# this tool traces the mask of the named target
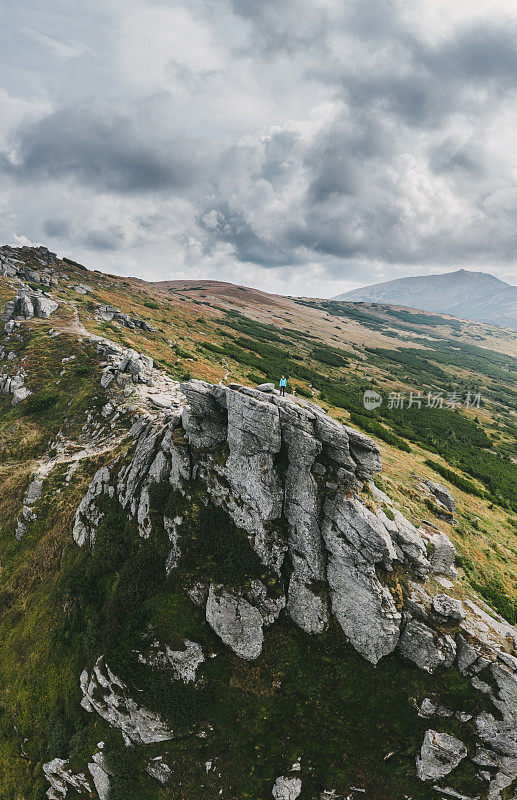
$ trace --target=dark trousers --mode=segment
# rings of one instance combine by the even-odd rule
[[[285,386],[281,386],[280,389],[280,396],[285,396]]]

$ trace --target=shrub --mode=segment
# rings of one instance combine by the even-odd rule
[[[513,600],[505,593],[503,585],[498,577],[493,577],[485,584],[473,581],[472,584],[474,589],[479,592],[486,601],[502,616],[511,624],[515,624],[517,620],[517,601]]]
[[[425,463],[445,479],[458,488],[475,496],[484,497],[485,493],[481,490],[471,481],[465,478],[459,473],[448,468],[437,462],[430,459],[426,459]]]
[[[350,417],[352,422],[364,430],[376,436],[391,445],[392,445],[405,452],[411,452],[411,448],[406,441],[398,437],[374,419],[370,417],[363,416],[351,411]]]
[[[50,408],[56,404],[59,398],[58,393],[50,390],[41,390],[33,394],[26,399],[24,406],[24,412],[27,414],[33,414],[40,413]]]

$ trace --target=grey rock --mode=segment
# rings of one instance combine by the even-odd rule
[[[286,605],[286,599],[283,595],[272,597],[268,595],[266,587],[260,580],[255,579],[250,582],[250,587],[245,593],[248,600],[260,613],[262,617],[264,626],[268,626],[274,623],[278,618],[281,612]]]
[[[476,674],[482,670],[490,662],[485,659],[476,647],[474,647],[463,635],[459,634],[456,636],[457,652],[457,660],[458,670],[463,674]]]
[[[302,780],[297,776],[289,777],[281,776],[276,779],[272,791],[272,793],[274,800],[296,800],[300,795],[302,787]]]
[[[34,312],[35,316],[42,318],[47,318],[59,307],[58,303],[50,298],[46,297],[36,296],[34,299]]]
[[[343,490],[338,490],[327,501],[325,505],[326,528],[332,527],[360,554],[362,559],[369,563],[382,563],[385,567],[390,568],[397,555],[389,533],[376,515],[357,499],[347,499],[346,494]]]
[[[491,699],[498,712],[497,718],[488,712],[481,713],[476,719],[476,726],[479,737],[487,747],[499,756],[499,770],[491,782],[489,789],[489,800],[499,800],[501,793],[517,779],[517,674],[511,669],[494,661],[490,666],[491,676],[497,688],[495,693],[490,692]]]
[[[189,640],[184,640],[184,650],[174,650],[167,645],[161,646],[159,642],[153,642],[146,655],[139,654],[139,658],[140,662],[155,667],[166,668],[171,670],[175,679],[188,683],[195,681],[197,668],[205,660],[201,646],[198,644]]]
[[[268,393],[274,393],[275,389],[275,387],[274,383],[264,383],[255,387],[258,391]]]
[[[454,562],[456,553],[453,545],[449,538],[442,532],[439,531],[432,535],[430,540],[433,550],[430,560],[431,568],[432,572],[445,575],[449,577],[457,578],[458,574],[454,566]]]
[[[346,427],[345,429],[349,437],[350,447],[350,452],[356,464],[356,469],[358,477],[368,482],[380,471],[382,467],[382,463],[379,451],[377,445],[365,435],[354,429]]]
[[[430,568],[425,543],[421,534],[398,510],[394,510],[394,520],[396,528],[396,532],[393,539],[404,555],[404,560],[413,568],[418,578],[424,578],[428,575]]]
[[[418,778],[423,781],[440,779],[452,772],[467,755],[467,749],[463,743],[455,737],[445,733],[441,733],[433,730],[428,730],[425,734],[419,757],[416,758]]]
[[[80,684],[83,695],[81,704],[86,711],[91,712],[95,711],[113,727],[120,729],[127,744],[149,744],[168,740],[174,737],[173,733],[157,714],[137,705],[135,701],[129,694],[128,687],[113,674],[101,655],[91,671],[84,670],[80,677]]]
[[[429,718],[433,716],[448,718],[454,716],[454,713],[449,709],[438,703],[434,703],[430,698],[424,698],[418,710],[418,716],[425,718]]]
[[[163,785],[169,780],[172,771],[166,762],[164,761],[162,756],[156,756],[150,760],[146,767],[147,773],[158,781]]]
[[[452,665],[456,654],[456,644],[450,636],[438,634],[422,622],[411,618],[407,623],[400,638],[398,646],[400,653],[406,658],[412,661],[421,668],[431,673],[438,667],[443,665],[448,667]]]
[[[102,752],[98,752],[93,755],[93,761],[88,764],[88,769],[91,775],[96,790],[100,800],[108,800],[110,791],[110,782],[104,756]]]
[[[158,408],[162,408],[163,409],[172,407],[172,398],[166,396],[162,394],[156,394],[158,395],[153,395],[149,398],[151,403]]]
[[[449,511],[453,513],[456,507],[456,503],[454,498],[448,489],[444,485],[427,480],[424,482],[431,492]]]
[[[341,627],[357,651],[375,665],[382,657],[395,649],[399,636],[401,616],[388,589],[381,584],[375,572],[374,566],[361,560],[357,552],[328,524],[323,531],[328,553],[327,578],[330,589],[332,611]]]
[[[444,594],[438,594],[433,597],[432,604],[432,609],[438,616],[450,621],[455,622],[462,620],[465,615],[461,601]]]
[[[29,389],[25,387],[22,387],[14,389],[13,396],[11,403],[14,406],[18,405],[26,399],[31,393]]]
[[[263,618],[259,611],[243,598],[229,592],[221,586],[211,584],[206,607],[206,618],[208,623],[225,644],[231,648],[236,655],[247,660],[255,659],[261,654],[263,639]]]
[[[47,797],[51,800],[61,800],[67,796],[69,787],[81,793],[83,789],[91,793],[91,788],[86,778],[83,773],[74,774],[68,766],[66,761],[60,758],[55,758],[51,761],[43,764],[42,768],[46,778],[50,785],[47,791]]]

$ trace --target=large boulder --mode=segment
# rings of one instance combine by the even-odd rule
[[[420,753],[416,760],[418,777],[423,781],[440,779],[451,773],[467,755],[467,749],[461,741],[452,735],[431,730],[426,730]]]
[[[452,513],[455,511],[456,503],[454,498],[448,489],[443,485],[429,480],[425,480],[426,485],[432,494]]]
[[[330,526],[326,526],[323,532],[328,551],[327,578],[330,591],[332,612],[346,635],[356,650],[374,665],[381,658],[394,650],[398,642],[401,617],[389,589],[380,583],[373,565],[364,561],[356,550]]]
[[[84,670],[80,677],[80,686],[83,693],[82,706],[86,711],[91,712],[95,711],[113,727],[120,729],[126,744],[150,744],[168,740],[174,738],[174,733],[156,713],[138,705],[134,699],[130,696],[128,688],[110,669],[101,655],[95,664],[92,671]]]
[[[206,609],[206,618],[208,623],[225,644],[237,655],[246,660],[254,660],[261,654],[263,640],[263,618],[259,611],[245,599],[226,590],[222,586],[212,584],[209,591]]]
[[[464,618],[465,614],[461,601],[445,594],[438,594],[433,597],[432,604],[432,609],[439,617],[452,622],[458,622]]]
[[[422,669],[430,673],[434,672],[439,666],[452,666],[456,653],[456,645],[454,640],[448,635],[439,634],[422,622],[415,619],[409,619],[400,638],[398,649],[403,656],[412,661]]]

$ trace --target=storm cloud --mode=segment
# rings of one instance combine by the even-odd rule
[[[397,0],[286,0],[205,2],[90,1],[77,16],[71,0],[64,0],[59,11],[45,14],[35,0],[23,0],[9,12],[1,34],[0,131],[0,237],[7,242],[21,235],[87,263],[148,278],[214,277],[291,293],[330,295],[359,284],[405,275],[463,267],[486,270],[514,282],[517,197],[514,133],[517,114],[517,13],[511,0],[473,0],[468,9],[458,0],[418,0],[410,5]]]

